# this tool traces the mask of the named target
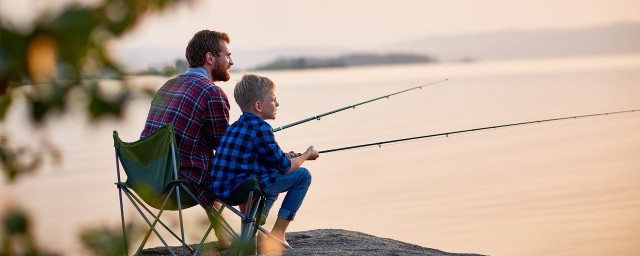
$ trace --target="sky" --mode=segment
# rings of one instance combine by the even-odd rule
[[[454,35],[502,30],[531,29],[582,28],[624,22],[640,21],[640,0],[565,0],[551,1],[473,0],[450,0],[446,1],[414,0],[377,1],[363,0],[288,0],[218,1],[202,0],[190,5],[186,4],[162,14],[149,17],[129,36],[119,43],[133,45],[147,45],[152,38],[155,44],[171,46],[184,44],[197,30],[206,29],[226,31],[231,35],[233,48],[252,50],[291,46],[322,47],[372,48],[391,43],[436,35]]]
[[[458,35],[510,30],[531,29],[574,29],[628,22],[640,22],[640,0],[557,0],[553,1],[473,0],[450,0],[446,1],[416,0],[375,1],[365,0],[252,0],[238,1],[194,0],[161,13],[149,16],[130,33],[113,44],[114,49],[134,49],[139,48],[162,49],[183,49],[192,35],[199,30],[206,29],[224,31],[230,34],[232,41],[231,50],[248,51],[290,47],[341,48],[365,50],[424,37],[442,35]],[[101,0],[0,0],[0,16],[27,24],[43,10],[57,10],[65,3],[73,2],[92,3]]]

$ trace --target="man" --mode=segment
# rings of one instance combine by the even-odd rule
[[[180,152],[180,169],[179,176],[194,187],[196,195],[206,208],[214,207],[214,199],[208,196],[208,188],[210,184],[210,178],[209,174],[215,149],[229,124],[229,101],[223,90],[213,83],[217,81],[228,81],[230,77],[229,70],[233,63],[228,46],[230,39],[227,33],[205,30],[196,33],[190,41],[186,49],[186,58],[189,64],[189,68],[186,72],[167,81],[155,94],[141,137],[144,138],[165,124],[171,123],[174,127],[177,146]],[[214,225],[220,248],[230,246],[230,239],[219,225]]]

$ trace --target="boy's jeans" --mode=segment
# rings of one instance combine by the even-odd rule
[[[267,216],[270,210],[277,198],[279,193],[287,192],[278,214],[278,217],[290,221],[294,219],[296,213],[300,207],[310,185],[311,181],[311,173],[305,168],[301,167],[285,175],[279,174],[276,178],[276,182],[269,186],[263,188],[263,192],[266,194],[266,198],[264,208],[262,214]]]

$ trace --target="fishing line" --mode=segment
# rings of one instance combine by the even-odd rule
[[[278,127],[273,129],[273,132],[277,132],[284,129],[311,121],[315,120],[319,120],[323,117],[329,115],[346,110],[350,109],[354,109],[358,106],[362,105],[382,99],[387,99],[392,96],[410,91],[417,89],[421,89],[423,87],[435,84],[442,82],[448,81],[448,77],[447,79],[440,80],[432,82],[419,86],[414,87],[393,93],[365,101],[352,105],[344,107],[331,111],[321,114],[304,119],[293,123]]]
[[[492,126],[477,128],[456,131],[434,134],[398,139],[364,144],[337,148],[319,151],[320,154],[333,152],[347,150],[376,146],[380,147],[386,144],[395,144],[438,137],[447,137],[458,134],[475,132],[483,130],[496,129],[510,127],[519,126],[564,120],[573,119],[592,117],[598,116],[620,114],[638,112],[640,109],[634,109],[636,110],[631,110],[612,112],[565,117],[523,122]]]

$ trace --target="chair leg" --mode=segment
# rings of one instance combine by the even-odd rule
[[[257,221],[257,217],[256,219],[257,214],[262,214],[259,211],[261,207],[258,205],[260,205],[262,201],[262,197],[259,197],[253,201],[253,205],[250,213],[250,218],[251,222],[249,223],[248,224],[248,240],[252,243],[252,247],[254,250],[254,254],[257,254],[257,241],[256,234],[257,228],[260,224]]]
[[[253,196],[253,192],[249,192],[249,196],[247,200],[247,206],[245,210],[242,226],[241,239],[242,243],[240,244],[242,245],[239,251],[239,255],[251,254],[254,255],[257,253],[257,243],[255,234],[259,225],[256,221],[256,216],[260,207],[259,206],[262,200],[262,197],[254,198]],[[251,250],[245,252],[245,249]]]
[[[252,222],[254,222],[253,217],[255,217],[250,214],[253,212],[254,205],[253,190],[249,194],[246,204],[245,212],[244,213],[244,217],[242,221],[241,230],[240,247],[237,255],[245,255],[245,249],[249,249],[248,247],[254,242],[249,238],[250,230],[251,225],[252,227]],[[247,250],[246,254],[253,253],[253,252]]]
[[[214,217],[223,224],[223,228],[230,234],[232,235],[234,239],[237,239],[241,237],[241,235],[236,233],[234,229],[225,221],[223,220],[221,215],[211,213],[213,217]],[[227,208],[232,212],[242,218],[244,218],[245,215],[236,209],[232,207],[221,201],[219,201],[223,206]]]
[[[221,214],[225,207],[230,209],[234,211],[238,211],[236,209],[231,207],[223,202],[219,201],[223,206],[218,210],[214,209],[211,211],[204,207],[202,207],[212,223],[211,224],[203,237],[195,251],[188,245],[187,246],[190,251],[194,252],[194,256],[199,254],[200,250],[211,231],[214,228],[213,223],[216,222],[220,223],[222,228],[235,239],[239,237],[237,233],[233,229],[223,218]],[[187,194],[200,205],[203,205],[198,199],[184,184],[180,184],[180,187],[184,189]]]
[[[133,199],[132,198],[130,194],[125,191],[125,194],[130,200],[136,209],[150,227],[150,231],[153,231],[158,237],[171,254],[172,256],[176,256],[175,254],[168,245],[164,239],[163,239],[155,228],[156,223],[152,224],[146,216],[140,209]],[[142,249],[142,246],[144,246],[144,242],[138,249],[136,253],[137,256],[141,251]],[[156,220],[158,219],[162,211],[163,210],[161,210]]]
[[[124,214],[122,196],[122,188],[119,186],[118,185],[119,199],[120,207],[121,219],[123,235],[124,249],[124,251],[127,255],[128,253],[128,243],[126,231],[126,227],[124,218]]]
[[[214,208],[214,212],[210,212],[207,208],[203,207],[203,208],[208,216],[210,215],[215,218],[214,219],[215,221],[219,221],[222,225],[222,226],[225,230],[226,231],[235,238],[239,237],[238,236],[233,229],[223,218],[221,214],[225,207],[231,209],[236,210],[230,206],[225,204],[224,202],[219,201],[222,205],[222,206],[220,210],[215,210]],[[196,201],[199,205],[203,205],[202,204],[192,192],[183,185],[185,184],[181,184],[181,186],[190,197]]]
[[[246,203],[246,207],[244,212],[244,216],[241,221],[241,225],[240,240],[238,251],[238,256],[243,256],[244,254],[245,245],[246,239],[245,241],[246,235],[245,237],[246,229],[246,224],[248,216],[246,214],[248,210],[250,207],[250,197]]]
[[[240,237],[227,222],[223,219],[222,215],[218,212],[214,213],[211,212],[207,212],[207,213],[210,217],[210,221],[215,222],[213,221],[218,222],[220,223],[222,228],[229,234],[231,235],[233,239],[238,239],[236,238]]]
[[[221,214],[224,209],[227,208],[234,210],[236,210],[235,209],[221,201],[217,201],[221,203],[222,207],[218,210],[209,211],[207,208],[203,207],[203,209],[208,216],[208,217],[212,217],[214,221],[217,221],[222,224],[223,229],[231,235],[234,239],[238,237],[238,235],[233,229],[223,218]],[[190,197],[194,200],[200,205],[202,205],[202,204],[193,193],[186,188],[182,183],[181,186]],[[193,251],[193,249],[190,250]]]
[[[186,242],[184,234],[184,230],[182,214],[181,198],[180,191],[180,187],[178,186],[176,187],[177,191],[176,193],[178,206],[178,212],[179,216],[181,233],[182,243],[182,254],[186,256]]]
[[[213,223],[212,223],[207,230],[201,241],[193,254],[193,256],[197,256],[205,241],[208,236],[213,228]]]
[[[154,214],[148,207],[146,207],[144,203],[134,195],[133,194],[133,198],[147,213],[155,219],[158,219],[158,223],[163,227],[175,238],[180,242],[182,242],[182,241],[179,236],[168,227],[163,221],[159,219],[159,217]],[[193,247],[192,249],[187,243],[187,248],[189,251],[193,251]]]
[[[164,223],[159,219],[164,211],[164,207],[166,203],[171,196],[171,194],[175,191],[175,187],[170,190],[170,191],[162,206],[159,211],[157,216],[153,214],[150,212],[150,216],[154,217],[154,221],[150,228],[145,235],[145,236],[139,247],[136,254],[140,253],[146,244],[147,241],[150,236],[152,230],[156,231],[155,227],[156,226],[158,222],[162,223],[164,227]],[[162,239],[158,233],[156,232],[156,234],[162,241]],[[183,242],[183,240],[177,239],[182,242]],[[139,210],[141,214],[143,213]]]
[[[264,208],[264,204],[266,199],[264,196],[260,196],[256,202],[255,201],[256,206],[256,210],[253,214],[255,221],[252,226],[251,231],[251,237],[255,237],[258,231],[258,228],[263,224],[262,219],[262,213]]]
[[[117,175],[117,179],[118,183],[116,185],[118,189],[119,197],[120,209],[122,226],[123,234],[124,250],[125,254],[128,254],[128,241],[126,233],[126,229],[124,217],[122,194],[123,186],[119,185],[121,181],[120,172],[120,168],[119,153],[117,147],[115,150],[116,169]]]

